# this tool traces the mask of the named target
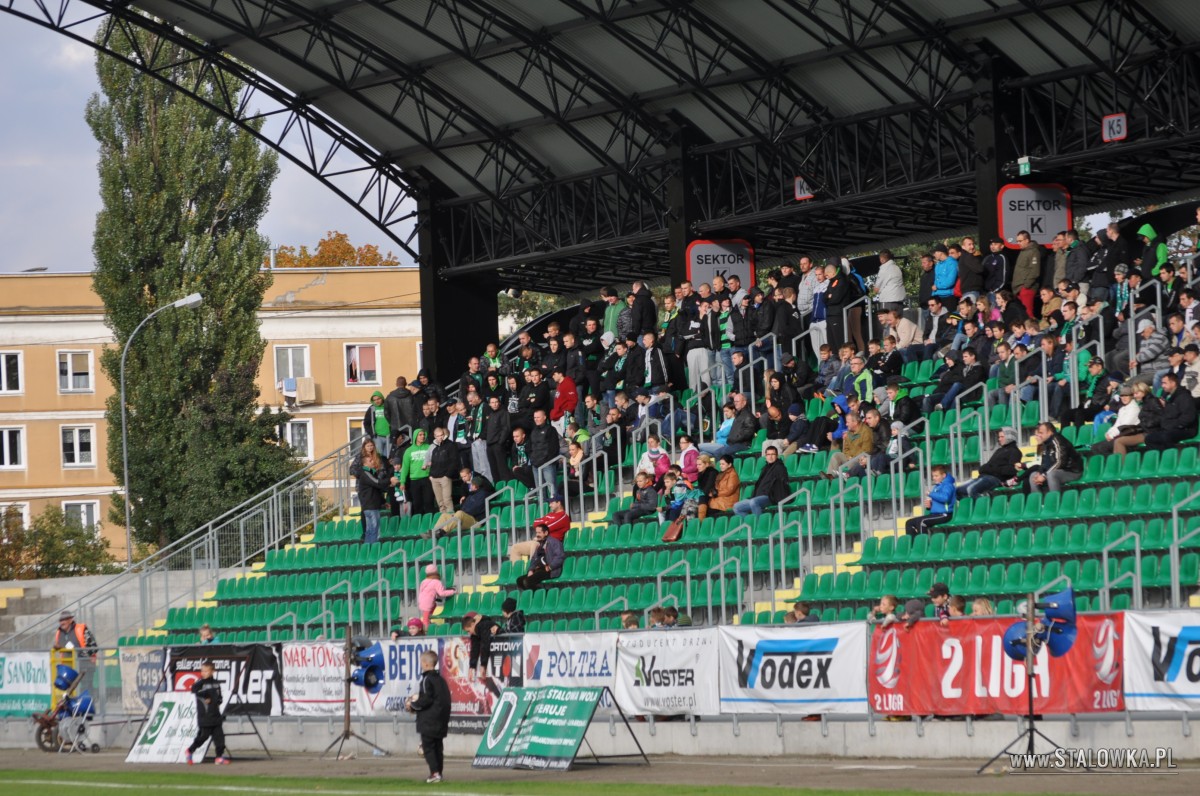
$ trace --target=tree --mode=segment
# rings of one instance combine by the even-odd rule
[[[48,578],[113,573],[119,570],[110,554],[108,541],[99,535],[94,527],[81,525],[78,520],[68,518],[60,508],[49,506],[35,518],[25,536],[27,563],[25,578]]]
[[[498,313],[501,318],[512,318],[515,327],[519,327],[549,312],[579,305],[579,296],[565,296],[529,291],[523,291],[517,298],[513,298],[506,292],[499,293]]]
[[[121,352],[136,326],[154,310],[195,291],[205,295],[202,307],[164,312],[141,330],[130,349],[126,368],[130,489],[134,539],[163,547],[293,472],[297,464],[278,439],[277,428],[287,416],[258,410],[254,380],[265,348],[256,315],[272,276],[259,269],[268,243],[257,231],[278,166],[274,154],[262,151],[253,136],[187,96],[125,64],[100,54],[95,65],[101,91],[89,99],[85,118],[99,143],[102,208],[96,219],[94,285],[117,343],[102,354],[101,364],[113,383],[118,383]],[[139,29],[135,43],[110,30],[111,21],[102,24],[96,40],[148,62],[147,69],[172,72],[172,82],[195,87],[200,95],[242,90],[226,76],[217,79],[174,44]],[[122,473],[121,410],[117,394],[107,404],[109,468]],[[124,502],[115,494],[111,519],[124,525]]]
[[[28,552],[26,545],[26,531],[21,510],[15,505],[9,504],[0,516],[0,581],[20,579],[30,577],[26,572],[27,568]]]
[[[399,266],[399,261],[390,250],[385,257],[376,246],[370,243],[355,248],[345,233],[330,230],[318,243],[315,253],[310,253],[306,246],[301,246],[298,250],[291,246],[281,246],[276,249],[275,268],[322,268]]]

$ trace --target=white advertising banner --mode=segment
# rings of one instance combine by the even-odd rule
[[[719,677],[720,711],[724,713],[776,713],[805,715],[819,713],[865,713],[867,704],[866,671],[867,627],[863,622],[851,623],[809,624],[774,627],[724,626],[719,628],[720,673]]]
[[[282,645],[283,709],[284,715],[305,716],[325,716],[342,714],[344,701],[345,649],[342,643],[319,642],[315,643],[286,643]],[[351,699],[351,713],[356,714],[356,701]]]
[[[1194,711],[1200,708],[1200,611],[1139,612],[1127,611],[1124,615],[1124,696],[1126,709],[1133,711]]]
[[[417,693],[421,673],[420,654],[430,650],[441,655],[442,649],[439,638],[413,637],[397,641],[380,641],[386,660],[382,688],[374,695],[366,689],[352,685],[351,715],[372,716],[383,716],[404,712],[404,703],[408,696]]]
[[[149,720],[145,723],[126,759],[126,763],[158,763],[179,764],[185,762],[187,748],[197,733],[196,714],[196,698],[189,693],[173,692],[160,692],[155,694]],[[200,760],[208,749],[209,741],[196,750],[195,759]]]
[[[161,648],[122,647],[119,651],[119,663],[121,678],[122,704],[125,713],[130,716],[139,716],[147,713],[153,703],[155,693],[165,689],[164,669],[165,651]]]
[[[52,697],[50,667],[50,655],[46,652],[0,652],[0,716],[17,716],[25,718],[32,713],[48,710],[51,706]]]
[[[617,702],[626,714],[714,714],[719,712],[718,689],[718,644],[716,628],[703,629],[651,630],[618,634],[618,643],[616,689]]]
[[[528,633],[524,635],[525,667],[524,686],[529,687],[552,686],[581,687],[607,687],[615,692],[617,647],[618,634],[614,632],[593,633]],[[596,715],[607,715],[613,709],[612,698],[606,692],[600,699]]]

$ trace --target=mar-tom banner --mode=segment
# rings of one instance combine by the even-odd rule
[[[52,695],[50,669],[50,655],[46,652],[0,652],[0,717],[17,716],[27,718],[31,713],[46,711],[51,707]]]
[[[154,703],[154,695],[158,692],[166,689],[164,678],[164,652],[163,648],[123,647],[119,649],[119,664],[121,679],[122,707],[127,715],[134,716],[146,713]]]
[[[867,705],[867,690],[863,675],[867,650],[867,626],[860,623],[807,624],[777,627],[723,626],[719,628],[720,666],[720,709],[722,713],[770,713],[775,714],[864,713]]]
[[[482,676],[470,669],[470,637],[450,637],[442,639],[441,673],[449,688],[452,703],[450,731],[477,734],[483,732],[498,700],[506,688],[523,686],[523,637],[518,635],[493,637],[490,643],[490,657]]]
[[[166,665],[169,690],[177,692],[189,692],[192,684],[200,678],[200,665],[206,661],[212,661],[215,667],[215,678],[220,682],[225,702],[225,715],[281,715],[283,707],[282,692],[283,685],[278,652],[280,645],[241,645],[210,644],[170,648]]]
[[[604,687],[615,689],[616,674],[617,632],[598,632],[594,633],[527,633],[524,637],[525,670],[523,683],[526,687],[549,686],[578,687]],[[604,692],[600,697],[597,714],[606,716],[614,710],[610,693]]]
[[[1004,654],[1002,636],[1015,618],[954,619],[946,625],[926,619],[909,628],[899,625],[876,628],[869,649],[867,680],[872,709],[881,714],[908,715],[1026,714],[1027,708],[1025,665]],[[1034,708],[1037,713],[1079,713],[1124,710],[1121,675],[1123,625],[1120,614],[1092,614],[1078,616],[1078,637],[1072,649],[1056,659],[1043,647],[1034,664]]]
[[[1200,707],[1200,611],[1129,612],[1125,612],[1124,677],[1124,694],[1126,707],[1130,710],[1165,710],[1194,711]]]
[[[719,713],[718,686],[718,641],[716,628],[653,630],[618,633],[616,696],[618,704],[626,714],[646,714],[669,715],[684,714],[709,715]]]

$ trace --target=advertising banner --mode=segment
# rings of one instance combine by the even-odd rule
[[[153,704],[155,692],[167,689],[163,676],[165,654],[162,648],[129,647],[119,649],[119,664],[121,680],[122,707],[126,715],[137,716],[145,714]]]
[[[18,716],[26,718],[32,713],[45,711],[51,708],[51,694],[50,656],[45,652],[0,652],[0,717]]]
[[[281,715],[283,706],[282,693],[283,682],[277,651],[280,645],[237,645],[211,644],[200,646],[174,647],[169,650],[167,665],[167,679],[171,690],[187,692],[199,676],[200,665],[205,661],[212,661],[216,667],[215,678],[220,681],[226,705],[225,715]]]
[[[1125,612],[1124,675],[1124,696],[1128,710],[1164,710],[1195,711],[1200,705],[1200,611]]]
[[[126,759],[126,763],[157,763],[180,764],[185,762],[186,750],[197,733],[196,714],[196,699],[190,693],[160,692],[154,695],[150,717],[144,724]],[[210,742],[206,742],[195,752],[195,759],[200,760],[207,751]]]
[[[810,624],[777,627],[723,626],[719,628],[720,709],[722,713],[769,713],[774,714],[865,713],[867,700],[864,672],[867,647],[867,626],[861,623]]]
[[[554,685],[569,687],[605,687],[615,690],[617,646],[617,632],[599,632],[595,633],[559,633],[555,634],[527,633],[524,637],[525,662],[524,685],[530,687]],[[607,716],[613,709],[611,695],[606,692],[600,698],[597,714]]]
[[[718,685],[718,641],[716,628],[689,630],[643,631],[618,634],[617,674],[615,692],[618,704],[626,714],[715,714],[719,712]]]
[[[871,641],[867,680],[872,707],[877,713],[900,715],[966,715],[991,714],[1022,715],[1028,712],[1025,663],[1014,660],[1003,652],[1003,634],[1016,620],[1012,618],[955,619],[943,627],[939,622],[924,620],[908,629],[901,625],[876,628]],[[1123,627],[1120,614],[1093,614],[1078,616],[1078,636],[1071,650],[1056,659],[1043,647],[1034,664],[1034,708],[1036,713],[1076,713],[1124,710],[1121,673]]]
[[[345,657],[344,644],[335,642],[319,642],[315,643],[284,643],[281,650],[282,668],[282,689],[283,711],[284,715],[309,716],[324,716],[341,714],[344,702]],[[355,701],[351,698],[351,713],[356,715]]]
[[[470,669],[470,637],[452,637],[442,639],[442,674],[448,685],[452,700],[451,731],[471,733],[483,733],[498,699],[506,688],[523,686],[523,636],[496,636],[490,643],[491,656],[482,676]]]
[[[474,758],[473,767],[482,768],[502,767],[547,770],[568,770],[577,753],[603,692],[603,688],[571,688],[550,686],[541,688],[514,687],[506,690],[499,699]]]
[[[417,693],[421,674],[420,657],[423,652],[432,651],[441,655],[443,646],[438,638],[413,637],[395,641],[381,641],[380,645],[387,657],[382,688],[375,695],[360,687],[352,687],[352,714],[377,717],[404,712],[404,703],[407,697]]]

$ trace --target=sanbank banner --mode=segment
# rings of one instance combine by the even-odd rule
[[[1130,710],[1166,710],[1193,711],[1200,708],[1200,611],[1138,612],[1125,612],[1124,679],[1125,706]]]
[[[121,678],[122,706],[126,714],[132,716],[145,714],[153,704],[155,692],[165,690],[164,671],[165,654],[163,648],[124,647],[119,650],[119,665]]]
[[[720,709],[722,713],[770,713],[775,714],[864,713],[868,701],[864,675],[867,646],[867,627],[862,623],[786,625],[781,627],[732,626],[719,628]]]
[[[643,631],[618,634],[616,690],[617,703],[626,714],[714,714],[719,712],[718,685],[718,635],[715,627],[690,630]]]
[[[185,762],[186,749],[197,733],[196,700],[191,694],[171,692],[157,692],[154,697],[151,711],[126,759],[126,763],[162,763],[177,764]],[[206,741],[195,753],[195,759],[203,759],[210,742]]]
[[[920,621],[910,629],[900,625],[876,628],[870,644],[867,679],[872,708],[878,713],[900,715],[1026,714],[1028,708],[1026,666],[1003,653],[1003,636],[1014,618],[955,619],[944,626],[934,621]],[[1065,655],[1055,658],[1044,647],[1036,657],[1033,669],[1034,708],[1036,713],[1076,713],[1124,710],[1121,676],[1122,645],[1124,632],[1120,613],[1079,615],[1077,640]]]
[[[615,689],[616,674],[617,632],[599,632],[595,633],[560,633],[556,634],[530,633],[524,635],[525,671],[524,684],[528,687],[548,686],[577,687],[606,687]],[[607,692],[600,696],[598,715],[607,715],[613,707],[611,698]]]
[[[31,713],[48,710],[51,706],[50,656],[45,652],[9,652],[0,654],[0,717],[19,716],[27,718]]]

